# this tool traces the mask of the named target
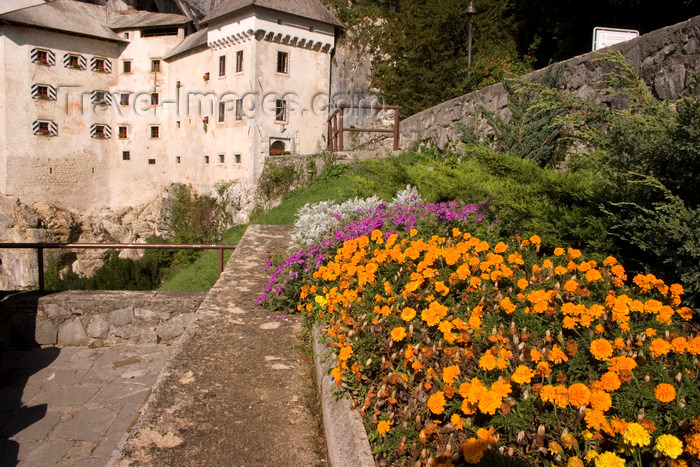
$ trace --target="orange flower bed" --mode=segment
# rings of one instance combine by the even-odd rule
[[[301,289],[299,308],[308,319],[324,323],[328,343],[337,350],[337,363],[332,372],[339,388],[353,396],[381,464],[493,464],[499,456],[545,463],[580,465],[585,461],[607,466],[621,461],[691,463],[700,460],[700,356],[700,336],[690,331],[692,310],[682,305],[683,286],[666,284],[652,275],[637,275],[628,287],[625,268],[610,256],[601,263],[585,259],[576,248],[556,248],[551,256],[541,254],[539,237],[498,242],[495,246],[455,228],[448,236],[432,235],[422,238],[417,231],[389,235],[379,231],[345,242]]]

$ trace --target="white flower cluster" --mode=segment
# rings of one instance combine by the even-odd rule
[[[324,201],[313,204],[306,204],[297,212],[297,216],[292,237],[292,246],[310,245],[319,241],[339,227],[341,218],[345,222],[355,219],[363,213],[376,209],[384,202],[375,195],[368,198],[355,198],[340,204],[330,201]],[[401,205],[413,205],[422,202],[419,192],[415,187],[408,185],[405,189],[398,192],[388,206]]]

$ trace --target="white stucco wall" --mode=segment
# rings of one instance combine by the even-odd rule
[[[122,43],[11,25],[0,26],[0,132],[5,140],[0,142],[0,192],[9,203],[18,198],[24,203],[45,202],[72,209],[124,208],[151,199],[172,183],[186,183],[201,187],[246,180],[253,183],[259,176],[273,141],[280,140],[291,153],[308,154],[317,152],[325,147],[326,112],[319,104],[326,103],[329,86],[330,54],[334,38],[334,26],[265,10],[224,19],[210,28],[207,47],[199,47],[166,61],[162,59],[184,39],[182,28],[178,36],[142,37],[138,30],[117,31],[126,41]],[[34,83],[57,87],[57,101],[32,99],[31,87]],[[57,64],[49,66],[32,63],[29,56],[34,47],[53,51]],[[58,125],[58,136],[33,135],[32,124],[35,120],[50,120]],[[66,53],[83,55],[88,69],[78,70],[65,67],[62,60]],[[105,90],[113,95],[111,106],[96,106],[90,103],[90,91]],[[92,56],[111,60],[112,73],[100,73],[89,69]],[[277,97],[288,101],[287,121],[276,123],[274,106]],[[90,136],[91,124],[109,124],[112,137],[100,140]],[[278,51],[288,53],[288,74],[276,73]],[[218,122],[218,101],[227,100],[224,122]],[[235,119],[235,100],[243,98],[243,119]],[[243,72],[236,73],[236,52],[243,51]],[[219,57],[226,56],[225,75],[219,76]],[[122,92],[130,94],[129,106],[119,105]],[[151,92],[159,93],[159,105],[149,105]],[[151,72],[152,59],[160,59],[160,72]],[[127,138],[118,138],[119,126],[127,126]],[[123,61],[131,61],[131,73],[123,73]],[[159,126],[159,138],[151,138],[151,126]],[[197,100],[212,104],[199,112]],[[123,160],[123,151],[129,151],[129,160]],[[202,117],[208,117],[206,132]],[[202,79],[209,72],[209,80]]]

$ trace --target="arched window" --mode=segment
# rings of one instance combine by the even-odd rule
[[[270,146],[270,155],[281,155],[286,151],[286,147],[284,142],[278,140],[273,142]]]

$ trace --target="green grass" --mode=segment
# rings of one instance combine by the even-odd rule
[[[172,277],[164,282],[161,286],[159,290],[170,291],[205,291],[210,289],[214,284],[218,278],[218,251],[214,250],[209,250],[201,256],[192,264],[179,271]],[[238,225],[227,230],[222,237],[221,243],[239,243],[241,238],[245,232],[247,225]],[[226,263],[232,253],[232,249],[224,252],[224,262]]]

